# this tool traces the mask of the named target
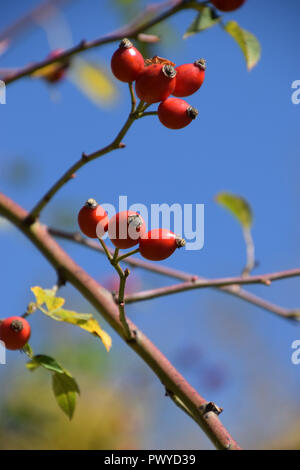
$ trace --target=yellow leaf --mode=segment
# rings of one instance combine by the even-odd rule
[[[55,310],[63,306],[65,302],[64,298],[59,297],[55,297],[55,290],[43,289],[42,288],[37,286],[32,288],[31,289],[34,294],[36,298],[37,305],[40,306],[44,304],[45,303],[47,307],[48,310],[51,311]]]
[[[94,102],[98,105],[102,106],[105,104],[111,103],[116,98],[117,94],[116,88],[101,66],[98,64],[84,61],[77,57],[73,62],[70,77],[80,90],[90,98]]]
[[[55,290],[43,289],[37,286],[30,289],[36,297],[36,303],[40,310],[46,315],[57,321],[69,323],[79,327],[100,338],[108,352],[110,350],[112,342],[111,338],[100,326],[97,320],[90,314],[78,313],[73,311],[60,308],[65,304],[65,299],[55,296]],[[45,304],[48,309],[42,308],[43,304]]]

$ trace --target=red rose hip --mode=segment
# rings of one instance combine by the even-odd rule
[[[141,54],[133,45],[129,40],[125,38],[121,41],[118,49],[114,53],[111,60],[111,68],[112,72],[116,78],[123,82],[131,82],[135,81],[140,73],[144,68],[144,60]]]
[[[81,230],[87,237],[92,238],[101,238],[107,230],[108,226],[108,216],[106,212],[94,199],[90,198],[80,210],[78,214],[78,224]]]
[[[141,255],[145,258],[149,260],[156,261],[160,261],[165,259],[171,256],[177,248],[183,247],[185,245],[185,241],[176,235],[172,232],[166,229],[153,229],[141,237],[139,243],[139,247]]]
[[[68,59],[64,59],[64,61],[59,62],[51,64],[52,65],[48,66],[54,69],[48,72],[50,73],[46,73],[44,77],[47,81],[48,83],[52,84],[56,83],[60,81],[65,77],[67,69],[68,69],[70,65],[70,61]],[[63,49],[54,49],[47,57],[48,59],[52,59],[60,56],[64,51]]]
[[[190,95],[196,92],[200,88],[203,83],[205,77],[206,63],[205,59],[200,59],[191,64],[184,64],[179,66],[175,69],[177,73],[176,78],[176,83],[175,88],[172,94],[177,97],[185,97]]]
[[[112,217],[109,221],[108,228],[108,234],[111,241],[115,246],[116,248],[123,249],[127,249],[132,247],[138,244],[140,236],[142,236],[145,232],[145,223],[142,217],[137,212],[131,211],[124,211],[118,213]]]
[[[176,72],[173,66],[166,64],[152,64],[144,68],[144,69],[137,78],[135,87],[137,95],[141,100],[149,104],[165,100],[174,91],[176,83]]]
[[[10,350],[15,350],[22,349],[28,341],[30,337],[31,333],[31,329],[29,324],[26,319],[21,317],[15,316],[14,317],[10,317],[0,322],[0,340],[4,342],[6,348]]]
[[[178,98],[169,98],[158,105],[158,116],[161,123],[165,126],[170,129],[180,129],[186,127],[191,121],[197,117],[198,111],[183,100]]]
[[[221,11],[228,12],[233,11],[239,8],[244,4],[246,0],[211,0],[211,2],[215,7]]]

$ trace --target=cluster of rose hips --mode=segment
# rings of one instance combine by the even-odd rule
[[[228,12],[233,11],[239,8],[244,4],[246,0],[211,0],[211,2],[215,7],[221,11]]]
[[[133,45],[129,40],[125,38],[121,42],[118,49],[114,53],[111,60],[111,69],[116,78],[123,82],[131,83],[135,81],[135,87],[136,93],[139,99],[147,104],[151,104],[160,102],[158,109],[158,116],[162,124],[171,129],[180,129],[188,125],[191,121],[197,117],[198,111],[181,98],[191,95],[197,91],[203,83],[205,77],[206,63],[204,59],[199,59],[193,63],[181,65],[175,68],[173,63],[167,60],[156,56],[152,59],[145,60],[141,54]],[[176,96],[176,98],[169,98],[170,94]]]
[[[118,213],[109,219],[105,210],[93,199],[89,199],[86,203],[80,210],[78,214],[78,223],[81,230],[85,235],[91,238],[100,238],[107,232],[110,239],[114,246],[119,249],[128,249],[138,245],[140,254],[146,259],[154,261],[160,261],[165,259],[172,255],[176,249],[185,245],[185,241],[169,230],[165,229],[153,229],[147,232],[144,220],[139,213],[132,211],[123,211]]]
[[[13,316],[0,321],[0,340],[4,342],[6,348],[10,350],[15,350],[22,349],[26,345],[29,340],[31,334],[31,330],[30,326],[28,322],[24,317]]]

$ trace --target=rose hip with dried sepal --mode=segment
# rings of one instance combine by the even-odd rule
[[[185,246],[185,240],[176,235],[169,230],[165,229],[153,229],[140,237],[139,244],[140,254],[145,258],[152,261],[161,261],[171,256],[177,248]]]
[[[107,230],[108,226],[108,216],[105,210],[97,203],[95,199],[90,198],[80,210],[78,214],[78,224],[81,230],[87,237],[92,238],[101,238]]]
[[[205,59],[199,59],[193,63],[180,65],[175,69],[177,73],[176,78],[176,83],[175,88],[172,94],[177,97],[184,97],[189,96],[199,90],[203,83],[205,78],[206,63]]]
[[[31,329],[29,324],[27,320],[21,317],[13,316],[0,321],[0,340],[4,342],[6,348],[10,350],[15,350],[22,349],[28,341],[30,337],[31,333]]]
[[[181,99],[177,98],[169,98],[158,105],[158,116],[161,123],[165,126],[170,129],[180,129],[185,127],[197,117],[198,113],[197,109],[192,107],[185,101]]]
[[[132,211],[122,211],[113,216],[109,221],[108,228],[108,234],[111,241],[115,246],[116,248],[123,249],[127,249],[132,247],[138,244],[140,236],[142,236],[145,232],[145,223],[143,219],[139,213]]]
[[[149,104],[165,100],[174,91],[176,83],[176,71],[172,65],[166,64],[152,64],[145,67],[144,69],[137,78],[135,87],[137,96],[143,101]]]

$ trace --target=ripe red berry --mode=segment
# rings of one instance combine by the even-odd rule
[[[112,243],[118,248],[123,249],[127,249],[132,247],[138,244],[140,236],[142,236],[145,232],[145,223],[142,217],[137,212],[131,211],[123,211],[115,215],[109,220],[108,229],[108,234]]]
[[[173,66],[166,64],[152,64],[144,68],[144,69],[137,78],[135,87],[137,95],[141,100],[149,104],[165,100],[174,91],[176,82],[176,72]]]
[[[30,326],[26,319],[21,317],[15,316],[14,317],[10,317],[0,322],[0,340],[4,342],[6,348],[12,350],[17,350],[23,348],[30,338],[31,330]]]
[[[93,198],[87,200],[85,204],[80,210],[78,214],[78,224],[81,230],[87,237],[94,238],[101,238],[107,230],[108,226],[108,216],[106,212]]]
[[[131,82],[135,81],[140,73],[144,68],[144,60],[141,54],[133,45],[129,40],[125,38],[121,41],[118,49],[114,53],[111,60],[111,66],[112,72],[116,78],[123,82]]]
[[[211,0],[211,2],[218,10],[226,12],[233,11],[239,8],[244,4],[246,0]]]
[[[190,95],[196,92],[200,88],[203,83],[205,77],[206,63],[205,59],[200,59],[191,64],[184,64],[179,66],[175,69],[177,73],[176,78],[176,83],[173,95],[177,97],[185,97]]]
[[[65,77],[67,69],[69,68],[70,64],[69,60],[65,60],[62,62],[58,63],[54,63],[50,65],[51,71],[50,71],[44,75],[44,77],[48,82],[52,84],[56,83],[60,81]],[[47,57],[48,59],[52,59],[58,57],[62,54],[63,50],[64,49],[56,49],[51,52]]]
[[[166,229],[153,229],[141,237],[139,243],[140,252],[143,257],[149,260],[156,261],[160,261],[165,259],[172,255],[175,250],[185,245],[185,241],[176,235],[172,232]]]
[[[181,99],[177,98],[169,98],[158,105],[158,115],[159,119],[163,125],[170,129],[179,129],[183,128],[188,125],[191,121],[197,117],[198,113],[197,109],[196,109],[191,106],[185,101]]]

